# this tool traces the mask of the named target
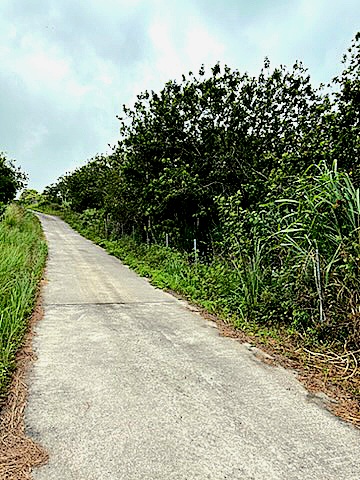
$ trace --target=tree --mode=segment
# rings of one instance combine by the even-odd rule
[[[331,125],[332,145],[334,156],[337,160],[339,165],[347,171],[352,174],[356,185],[360,186],[360,174],[359,170],[360,164],[360,32],[358,32],[355,37],[347,53],[343,57],[343,62],[344,70],[339,76],[335,77],[333,81],[339,88],[335,93],[335,114]]]
[[[25,187],[26,183],[27,177],[21,170],[19,167],[16,167],[14,161],[7,159],[5,153],[0,152],[0,202],[7,203],[14,199],[18,191]]]
[[[19,202],[24,205],[33,205],[39,203],[39,202],[42,198],[42,196],[39,192],[34,189],[24,189],[19,198]]]

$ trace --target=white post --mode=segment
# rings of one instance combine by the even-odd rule
[[[194,247],[195,261],[197,261],[197,242],[195,238],[194,240]]]
[[[150,243],[150,230],[151,224],[150,215],[148,218],[147,228],[146,229],[146,233],[147,245],[151,244]]]
[[[167,232],[166,234],[166,247],[170,246],[169,245],[169,237]]]
[[[314,266],[315,273],[315,277],[318,294],[319,300],[319,319],[320,323],[323,323],[325,319],[324,311],[323,306],[323,301],[322,290],[321,279],[320,262],[320,258],[318,248],[316,248],[315,253],[315,258],[316,266]]]

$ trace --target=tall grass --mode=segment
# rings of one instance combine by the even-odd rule
[[[301,297],[311,299],[312,315],[313,323],[317,323],[328,337],[334,337],[352,345],[354,349],[360,349],[360,332],[359,328],[360,308],[360,192],[354,185],[349,175],[338,171],[336,162],[331,168],[325,164],[314,166],[303,177],[298,180],[293,199],[286,199],[276,202],[291,208],[291,213],[281,219],[281,228],[277,234],[286,253],[285,266],[288,279],[292,278],[301,288]]]
[[[153,284],[160,288],[172,290],[190,299],[211,312],[221,313],[225,315],[237,306],[239,302],[238,289],[241,278],[240,273],[227,263],[214,257],[211,261],[195,261],[194,254],[189,254],[185,252],[180,252],[164,246],[154,244],[149,246],[142,243],[138,243],[127,235],[118,240],[101,242],[109,253],[119,258],[141,275],[150,278]]]
[[[16,205],[10,205],[6,209],[0,222],[0,397],[4,396],[9,378],[15,364],[15,356],[23,338],[27,325],[27,321],[33,309],[39,281],[41,277],[47,253],[47,249],[40,225],[35,216]]]

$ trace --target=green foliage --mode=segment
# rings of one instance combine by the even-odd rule
[[[0,222],[1,220],[3,215],[6,209],[6,204],[2,202],[0,202]]]
[[[356,348],[360,347],[359,315],[360,311],[359,293],[360,289],[359,261],[360,255],[360,193],[347,173],[339,172],[335,163],[331,169],[324,164],[314,167],[295,182],[292,200],[286,199],[281,201],[281,209],[286,205],[291,212],[281,218],[281,228],[277,236],[281,241],[281,247],[285,249],[286,256],[284,255],[288,282],[291,281],[301,293],[302,298],[308,297],[309,307],[312,303],[312,322],[318,322],[320,331],[332,329],[332,335],[352,343]],[[319,313],[315,314],[315,306]]]
[[[360,37],[358,33],[343,62],[343,72],[325,89],[313,87],[307,71],[299,61],[290,70],[283,66],[271,69],[267,58],[259,75],[254,77],[217,64],[208,73],[202,66],[197,77],[191,72],[180,81],[169,81],[160,92],[142,92],[132,108],[125,107],[120,122],[120,139],[109,156],[97,156],[82,167],[62,177],[44,191],[45,207],[60,205],[67,220],[84,234],[112,249],[159,285],[176,290],[214,311],[229,314],[235,323],[258,325],[260,329],[283,327],[319,341],[346,342],[357,350],[360,346],[359,331],[360,306],[359,295],[359,173]],[[197,242],[199,262],[192,253],[194,238]],[[177,252],[163,248],[166,237]],[[123,237],[128,239],[123,245],[116,242]]]
[[[360,170],[359,166],[360,150],[360,67],[360,31],[355,36],[351,46],[343,57],[343,64],[344,68],[341,74],[333,80],[337,88],[334,93],[334,103],[336,107],[336,112],[334,121],[330,123],[332,142],[331,147],[336,154],[336,158],[340,166],[345,166],[347,171],[352,172],[356,185],[360,186]]]
[[[4,153],[0,152],[0,202],[5,204],[9,202],[15,198],[17,192],[25,187],[27,176],[19,169],[21,168],[16,167],[14,161],[8,160]]]
[[[19,198],[19,203],[24,206],[26,207],[30,207],[39,203],[43,201],[43,196],[38,192],[34,189],[24,189]]]
[[[43,270],[47,250],[45,241],[42,237],[41,227],[37,219],[31,213],[26,213],[19,206],[11,205],[7,207],[3,220],[0,224],[0,397],[4,394],[10,373],[14,367],[15,354],[22,340],[26,327],[28,318],[32,311],[39,281]]]

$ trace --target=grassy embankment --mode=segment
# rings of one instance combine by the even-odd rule
[[[20,207],[16,205],[10,205],[6,209],[0,222],[0,400],[4,397],[11,373],[15,366],[15,357],[27,327],[27,322],[32,312],[37,295],[39,282],[41,278],[47,254],[47,246],[42,234],[40,223],[32,213],[26,212]]]

